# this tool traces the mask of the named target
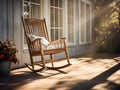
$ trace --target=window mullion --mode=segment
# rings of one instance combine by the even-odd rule
[[[90,4],[90,44],[92,41],[92,8]]]
[[[59,12],[59,8],[60,4],[59,6],[59,0],[58,1],[58,23],[57,21],[58,25],[58,38],[60,38],[60,28],[59,25],[60,27],[59,22],[59,17],[60,19]]]
[[[81,40],[79,40],[81,44],[82,37],[81,39],[81,21],[80,23],[81,19],[81,1],[79,0],[79,26],[80,24],[79,32],[80,30],[79,35],[79,39]]]
[[[53,39],[54,41],[56,37],[55,34],[56,30],[55,29],[55,6],[54,8],[54,22],[53,26],[54,24],[53,28],[54,36],[53,35]],[[54,3],[55,3],[55,2],[54,1]]]
[[[86,14],[86,3],[84,3],[84,41],[86,44],[87,40],[87,29],[86,26],[87,28],[86,24],[87,22],[86,17],[87,19]]]

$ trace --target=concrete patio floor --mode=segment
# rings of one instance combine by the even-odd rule
[[[48,69],[44,70],[41,72],[34,73],[27,68],[26,67],[18,69],[13,70],[11,71],[11,75],[7,77],[0,77],[0,90],[120,90],[120,61],[119,57],[120,55],[106,54],[97,54],[93,55],[93,54],[91,55],[83,56],[79,56],[74,58],[70,58],[71,65],[65,68],[57,70],[52,70]],[[59,65],[62,64],[66,61],[64,60],[60,61],[55,63]]]

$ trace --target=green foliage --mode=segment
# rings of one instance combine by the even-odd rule
[[[119,49],[120,41],[120,35],[119,20],[118,21],[119,16],[118,12],[118,8],[115,2],[111,0],[97,0],[95,4],[96,9],[95,12],[95,30],[96,40],[95,38],[97,52],[108,52],[113,53],[120,52],[120,47]]]

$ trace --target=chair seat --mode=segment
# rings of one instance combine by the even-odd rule
[[[44,54],[44,55],[48,55],[57,53],[64,52],[66,50],[63,48],[57,48],[53,49],[45,49],[43,50]],[[41,52],[39,51],[35,51],[31,53],[33,56],[39,56]]]
[[[64,52],[66,50],[63,48],[56,48],[54,49],[47,49],[43,50],[45,55],[48,55],[57,53]]]

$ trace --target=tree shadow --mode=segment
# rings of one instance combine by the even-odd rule
[[[120,69],[120,63],[119,63],[116,65],[104,72],[90,80],[83,82],[77,83],[76,85],[72,86],[73,87],[69,90],[91,90],[92,88],[93,87],[97,85],[98,84],[103,83],[107,81],[106,79],[118,70]],[[112,87],[115,89],[109,89],[112,90],[116,90],[120,89],[120,85],[115,85],[118,87]],[[109,84],[111,87],[112,84],[113,83]]]
[[[120,63],[118,63],[118,64],[105,71],[97,76],[90,80],[77,80],[73,81],[75,80],[71,81],[67,82],[69,81],[60,81],[54,85],[54,86],[49,89],[50,90],[55,90],[62,87],[66,87],[70,89],[67,90],[92,90],[93,87],[99,84],[103,83],[108,82],[108,86],[106,88],[109,90],[120,90],[120,85],[117,84],[113,82],[108,81],[107,78],[120,69]]]
[[[87,57],[95,59],[112,59],[120,56],[120,53],[117,54],[113,53],[89,53],[91,54],[87,54],[82,57]]]
[[[114,61],[114,62],[119,63],[120,62],[120,54],[109,54],[109,53],[91,53],[91,54],[83,55],[83,56],[81,56],[81,57],[80,56],[78,57],[78,56],[76,58],[78,60],[84,62],[92,63],[96,61],[96,62],[106,63],[102,61],[105,61],[105,59],[109,59],[109,61],[111,60],[111,61]],[[106,61],[108,61],[106,60]],[[80,58],[79,58],[80,57]]]

